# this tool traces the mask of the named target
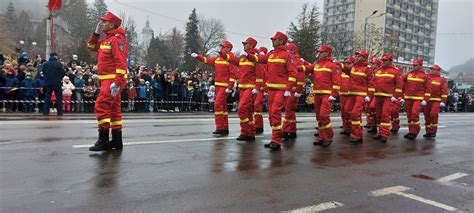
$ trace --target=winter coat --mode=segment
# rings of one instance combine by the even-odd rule
[[[62,94],[64,96],[72,96],[72,90],[75,90],[75,86],[70,82],[68,83],[64,82],[62,88],[63,89]]]

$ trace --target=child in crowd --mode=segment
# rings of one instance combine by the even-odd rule
[[[70,112],[71,110],[71,101],[72,91],[75,90],[75,86],[71,83],[69,78],[68,76],[64,76],[63,81],[62,89],[63,101],[64,103],[62,108],[64,112]]]

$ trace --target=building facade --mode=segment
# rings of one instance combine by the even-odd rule
[[[323,25],[323,30],[330,39],[330,43],[337,48],[343,45],[347,48],[342,53],[347,56],[353,54],[354,40],[357,36],[364,38],[364,25],[371,25],[381,29],[383,35],[389,33],[398,39],[396,43],[388,43],[387,39],[383,39],[383,44],[379,52],[389,49],[395,45],[397,50],[394,54],[396,57],[396,63],[403,65],[408,65],[414,57],[420,57],[424,59],[426,66],[434,64],[435,55],[436,35],[438,11],[438,0],[324,0]],[[373,45],[368,41],[369,51]]]

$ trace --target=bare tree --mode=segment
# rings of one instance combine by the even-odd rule
[[[399,39],[395,32],[391,30],[387,29],[385,30],[381,27],[377,27],[373,24],[370,24],[367,30],[367,52],[369,52],[371,57],[378,56],[384,52],[388,52],[393,54],[396,59],[400,52],[398,47]],[[364,32],[359,32],[354,36],[354,40],[353,44],[354,50],[365,49],[364,38]]]
[[[199,28],[199,34],[201,41],[201,53],[207,55],[213,52],[219,45],[222,41],[226,39],[225,29],[223,24],[222,24],[221,20],[212,18],[208,18],[201,16],[199,19],[198,30]]]
[[[8,21],[5,17],[1,16],[0,17],[0,32],[3,32],[1,33],[0,34],[0,52],[2,53],[11,54],[15,52],[15,42],[13,39],[13,38],[11,30],[8,29]]]
[[[134,19],[131,17],[127,17],[123,11],[119,13],[119,17],[121,18],[122,22],[122,27],[126,32],[126,39],[127,41],[129,54],[134,61],[137,61],[137,59],[139,52],[138,36],[136,23]]]
[[[169,53],[169,63],[172,68],[177,68],[183,56],[184,48],[184,37],[182,33],[175,27],[171,30],[171,34],[167,37],[169,38],[165,41],[166,46],[168,47]]]

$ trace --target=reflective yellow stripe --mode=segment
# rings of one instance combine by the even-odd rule
[[[256,79],[256,82],[259,83],[263,83],[263,79]]]
[[[375,92],[375,88],[368,88],[368,91],[373,92]]]
[[[296,82],[298,83],[296,84],[301,86],[306,84],[303,82]]]
[[[330,90],[313,90],[313,93],[316,94],[330,94],[333,92]]]
[[[340,86],[336,85],[333,85],[332,88],[338,90],[340,89]]]
[[[442,98],[447,98],[447,95],[441,95]]]
[[[367,76],[366,73],[362,72],[355,71],[351,71],[351,74],[355,74],[354,75],[366,77]]]
[[[432,124],[429,126],[434,127],[438,127],[438,124]]]
[[[246,65],[251,66],[255,66],[255,63],[251,62],[239,62],[239,66],[245,66]]]
[[[268,59],[268,63],[286,63],[286,60],[284,59]]]
[[[302,65],[301,65],[304,73],[305,71],[306,73],[306,66]]]
[[[263,115],[263,113],[261,112],[255,112],[252,114],[257,115]]]
[[[339,92],[340,95],[349,95],[349,92]]]
[[[367,93],[365,92],[358,92],[350,91],[348,92],[351,96],[352,95],[367,96]]]
[[[246,119],[242,119],[241,118],[240,123],[245,123],[249,122],[249,118],[244,118]]]
[[[391,123],[386,123],[382,122],[381,124],[380,122],[380,126],[391,126]]]
[[[204,57],[203,58],[204,63],[207,63],[207,59],[208,58]]]
[[[225,112],[223,111],[217,111],[213,114],[218,115],[225,115]]]
[[[392,121],[400,121],[400,118],[394,118],[396,119],[392,119]]]
[[[342,73],[341,76],[341,78],[349,78],[350,76],[344,73]]]
[[[295,82],[296,82],[296,78],[294,77],[290,77],[289,76],[288,81]]]
[[[256,63],[257,61],[258,63],[259,59],[257,55],[252,55],[254,58]]]
[[[120,121],[112,121],[110,124],[110,125],[115,126],[122,125],[122,120],[118,120]]]
[[[396,76],[393,74],[375,74],[376,77],[389,77],[393,78]]]
[[[230,54],[226,54],[226,60],[229,60],[230,58]]]
[[[284,84],[280,84],[266,83],[267,87],[274,88],[284,88],[288,85]]]
[[[279,126],[272,126],[272,130],[278,130],[282,129],[282,125],[277,125]]]
[[[232,78],[229,78],[229,82],[235,82],[236,79]]]
[[[425,96],[431,96],[431,94],[429,93],[424,93]]]
[[[361,121],[351,121],[351,124],[354,125],[361,125]]]
[[[283,122],[290,123],[296,123],[296,120],[286,119],[284,119]]]
[[[111,119],[110,118],[106,118],[104,119],[98,120],[98,124],[100,125],[106,123],[110,123]]]
[[[410,81],[424,82],[425,80],[421,78],[418,78],[408,77],[407,80]]]
[[[332,69],[328,68],[323,68],[325,67],[321,68],[314,68],[314,71],[317,72],[332,72]]]
[[[332,125],[333,124],[329,123],[327,124],[323,126],[322,125],[322,129],[326,129],[331,127]]]
[[[100,45],[100,49],[111,49],[111,46],[109,45]]]
[[[424,98],[425,97],[415,96],[404,96],[405,99],[412,100],[423,100]]]
[[[440,82],[432,81],[431,84],[436,85],[440,85],[441,83]]]
[[[90,48],[94,48],[95,46],[95,44],[89,43],[88,43],[87,47]]]
[[[104,75],[99,75],[99,80],[113,79],[117,76],[114,74],[108,74]]]
[[[122,69],[116,69],[116,73],[121,74],[126,74],[126,70]]]
[[[256,86],[253,84],[239,84],[238,87],[241,88],[253,88]]]
[[[419,125],[420,123],[420,121],[415,121],[417,122],[409,122],[408,125]]]
[[[441,101],[441,98],[431,98],[428,100],[433,101]]]
[[[386,93],[377,92],[373,94],[376,96],[379,96],[390,97],[394,96],[392,95],[394,94]]]
[[[397,89],[399,88],[395,89],[395,92],[397,92],[401,93],[402,91],[402,89]]]
[[[215,84],[214,82],[215,86],[220,86],[227,87],[228,85],[228,83],[220,82],[215,82]]]
[[[227,65],[230,63],[226,61],[217,60],[216,59],[215,64]]]

